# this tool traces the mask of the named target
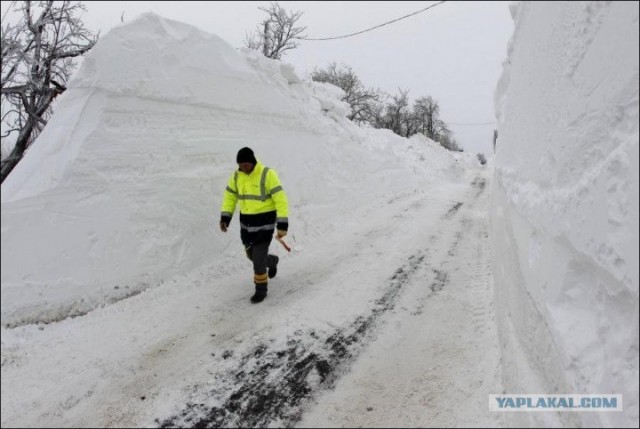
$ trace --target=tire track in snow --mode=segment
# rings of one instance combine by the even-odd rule
[[[219,389],[208,392],[206,396],[217,401],[218,405],[210,406],[201,401],[190,401],[180,414],[156,421],[161,427],[191,426],[202,427],[252,427],[269,425],[290,426],[300,419],[300,405],[317,390],[331,387],[333,383],[356,357],[382,315],[393,307],[398,294],[423,264],[425,257],[424,251],[410,256],[408,262],[396,270],[384,295],[375,302],[375,306],[368,315],[359,317],[352,323],[331,333],[320,334],[313,330],[299,333],[287,342],[286,348],[270,349],[262,343],[241,358],[237,368],[222,376],[224,383],[234,387],[229,390]]]
[[[350,369],[336,384],[335,392],[325,392],[314,400],[314,404],[305,411],[299,427],[435,427],[468,426],[497,427],[500,417],[490,413],[486,406],[487,394],[502,391],[499,367],[499,347],[493,315],[492,280],[490,265],[491,250],[488,241],[487,200],[481,176],[468,189],[454,221],[440,223],[429,238],[434,245],[428,255],[428,264],[404,289],[396,303],[396,310],[388,314],[376,332],[377,340],[370,342]]]
[[[407,262],[397,269],[389,279],[384,294],[377,300],[369,313],[358,317],[351,323],[332,332],[300,331],[282,347],[270,347],[265,344],[260,344],[241,357],[235,368],[217,376],[216,384],[217,388],[204,392],[196,388],[181,412],[163,419],[155,419],[159,427],[244,427],[291,426],[300,420],[304,403],[319,391],[332,388],[334,384],[356,358],[371,338],[381,317],[395,306],[396,299],[405,285],[411,282],[419,269],[427,267],[428,250],[421,250],[409,256]],[[436,278],[431,287],[432,293],[440,291],[447,281],[447,273],[434,270]],[[447,212],[443,219],[448,221],[454,217],[463,203],[457,201]],[[430,239],[430,246],[436,245],[439,238]]]
[[[410,313],[414,316],[419,316],[423,314],[426,302],[435,294],[443,290],[450,281],[451,277],[450,273],[444,267],[455,259],[459,243],[463,241],[465,232],[468,233],[472,227],[473,222],[465,213],[460,220],[460,228],[453,235],[454,239],[451,245],[446,252],[446,256],[443,255],[438,268],[432,268],[431,270],[434,276],[429,286],[429,292],[418,299],[418,306]],[[475,177],[471,183],[472,189],[476,191],[468,206],[467,211],[473,209],[476,201],[485,190],[486,179],[481,177]],[[446,220],[450,220],[458,213],[463,205],[463,202],[455,202],[441,219]],[[431,235],[430,240],[431,244],[435,244],[439,237]]]

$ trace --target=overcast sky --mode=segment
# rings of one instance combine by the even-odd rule
[[[513,23],[509,15],[508,2],[446,2],[426,11],[372,31],[348,38],[330,41],[303,41],[297,49],[289,51],[282,59],[294,65],[298,73],[303,76],[316,67],[325,67],[331,62],[345,63],[352,67],[365,86],[376,87],[388,93],[397,93],[398,88],[408,89],[412,101],[421,96],[430,95],[440,103],[442,119],[450,125],[458,142],[468,151],[491,153],[492,133],[495,124],[475,125],[453,125],[495,121],[493,94],[506,54],[507,42],[513,31]],[[84,17],[85,25],[103,35],[122,21],[129,22],[143,12],[152,11],[164,17],[191,24],[207,32],[216,34],[237,48],[244,46],[245,33],[252,32],[266,15],[259,7],[267,7],[270,2],[189,2],[85,1],[88,11]],[[298,10],[304,13],[299,23],[307,27],[306,35],[311,38],[333,37],[356,32],[417,11],[437,2],[309,2],[281,1],[281,5],[288,10]],[[2,10],[6,11],[8,2],[3,2]]]

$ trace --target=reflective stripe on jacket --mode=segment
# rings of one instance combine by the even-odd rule
[[[231,176],[224,193],[221,211],[223,217],[232,217],[238,203],[241,215],[251,215],[276,211],[276,222],[281,223],[288,223],[288,200],[275,170],[264,166],[259,161],[249,175],[237,169]]]

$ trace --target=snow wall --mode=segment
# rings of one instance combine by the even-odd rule
[[[461,182],[469,166],[479,167],[475,154],[454,154],[420,135],[406,140],[386,130],[359,128],[346,118],[350,108],[340,100],[344,93],[333,85],[302,81],[288,64],[266,58],[252,51],[237,51],[219,37],[182,23],[147,14],[132,22],[115,28],[100,39],[56,103],[55,113],[40,136],[2,186],[2,325],[7,327],[28,323],[45,323],[76,315],[138,293],[206,263],[214,265],[212,272],[219,277],[246,270],[235,214],[228,234],[218,231],[221,199],[240,147],[251,146],[259,160],[278,171],[290,202],[290,240],[301,246],[339,227],[344,216],[365,216],[375,205],[407,192],[408,182],[432,186],[442,180]]]
[[[638,123],[639,47],[638,2],[526,2],[509,4],[516,25],[495,97],[499,125],[492,196],[492,222],[498,323],[504,363],[504,387],[506,393],[530,393],[623,394],[623,412],[508,413],[514,425],[535,426],[638,427],[638,301],[639,146]]]

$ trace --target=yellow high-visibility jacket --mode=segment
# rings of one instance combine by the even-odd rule
[[[224,195],[221,210],[221,220],[229,223],[235,211],[236,206],[239,202],[241,232],[243,236],[243,242],[248,235],[269,231],[272,235],[274,227],[284,230],[288,230],[288,200],[276,171],[263,165],[259,161],[251,173],[247,174],[238,169],[230,177]]]

